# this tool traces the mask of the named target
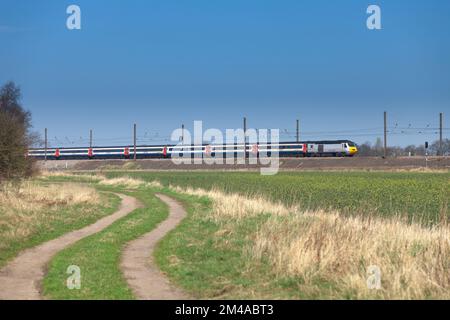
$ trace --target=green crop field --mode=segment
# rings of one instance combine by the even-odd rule
[[[432,224],[438,221],[450,212],[450,173],[398,173],[376,172],[319,172],[281,173],[275,176],[262,176],[257,173],[178,172],[135,173],[111,172],[108,176],[126,175],[149,181],[157,180],[166,186],[170,184],[185,187],[201,188],[206,189],[216,188],[229,193],[239,193],[251,196],[261,195],[269,200],[289,205],[297,205],[306,210],[311,209],[335,209],[346,214],[375,214],[383,216],[401,215],[425,224]]]

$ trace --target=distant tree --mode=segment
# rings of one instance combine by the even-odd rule
[[[380,156],[384,154],[383,148],[384,148],[383,144],[382,139],[378,137],[376,140],[374,147],[374,151],[375,155],[379,155]]]
[[[23,109],[20,102],[21,96],[21,89],[12,82],[8,82],[4,86],[0,88],[0,181],[5,180],[26,177],[32,173],[32,160],[26,157],[27,150],[35,138],[30,132],[31,126],[31,116],[30,112]]]
[[[405,147],[404,151],[406,155],[408,155],[415,156],[416,154],[416,146],[414,145],[407,145],[409,146]]]
[[[392,147],[388,147],[387,150],[387,155],[391,157],[395,157],[404,156],[405,154],[405,150],[402,148],[398,146],[394,146]]]
[[[375,155],[374,150],[373,150],[370,142],[366,142],[358,146],[358,155],[361,156],[373,156]]]
[[[442,148],[443,149],[442,151],[444,155],[449,155],[450,153],[450,139],[443,139]],[[439,139],[431,144],[429,149],[432,154],[439,154]]]
[[[416,146],[415,155],[418,156],[424,156],[426,153],[425,146],[423,145],[419,145],[421,146]]]
[[[391,146],[387,148],[387,152],[388,156],[392,157],[409,156],[425,156],[425,146],[423,145],[415,146],[417,145],[410,145],[404,148],[397,146]],[[358,156],[382,156],[384,153],[384,147],[381,139],[378,137],[374,145],[368,142],[358,145]],[[429,150],[429,154],[436,154],[436,151],[439,145],[437,141],[431,145]],[[446,139],[443,144],[444,152],[450,153],[450,140]]]

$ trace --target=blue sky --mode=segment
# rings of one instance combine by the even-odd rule
[[[94,0],[0,0],[0,83],[13,79],[22,87],[24,106],[33,112],[34,129],[40,132],[47,126],[52,145],[85,145],[90,128],[94,128],[94,142],[99,145],[131,143],[133,122],[137,122],[139,139],[143,143],[159,143],[184,122],[189,129],[195,120],[203,120],[206,128],[236,128],[242,125],[242,116],[247,115],[250,128],[281,128],[285,140],[294,140],[295,119],[300,118],[304,139],[348,138],[358,142],[373,141],[382,134],[382,114],[385,109],[389,113],[390,143],[402,145],[436,140],[436,130],[415,128],[437,128],[438,113],[443,112],[450,116],[450,1],[436,0],[401,1],[319,0],[298,1],[226,0],[209,1],[205,0]],[[80,5],[82,13],[82,30],[70,31],[66,28],[66,7],[71,4]],[[366,28],[366,10],[369,4],[378,4],[382,11],[382,30],[371,31]]]

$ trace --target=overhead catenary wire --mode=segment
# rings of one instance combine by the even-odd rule
[[[304,131],[301,132],[302,140],[342,139],[365,138],[370,139],[374,137],[383,137],[384,127],[379,127],[357,128],[352,128],[340,130],[326,130],[322,131],[318,130]],[[404,121],[397,122],[393,125],[388,123],[386,129],[387,134],[393,136],[403,136],[407,137],[416,136],[438,136],[440,132],[440,128],[427,124],[426,126],[420,125],[415,125],[411,122]],[[136,139],[139,145],[164,144],[176,144],[180,141],[173,141],[169,133],[160,131],[155,129],[143,128],[140,134],[136,134]],[[47,144],[48,148],[80,147],[91,146],[92,138],[88,136],[54,136],[53,138],[47,137]],[[129,146],[133,145],[133,136],[102,137],[98,132],[95,141],[95,146]],[[278,133],[275,137],[281,140],[286,140],[295,141],[300,133],[294,128],[288,129],[284,128],[280,128]],[[450,128],[441,127],[442,133],[448,133]],[[276,131],[271,131],[272,137]]]

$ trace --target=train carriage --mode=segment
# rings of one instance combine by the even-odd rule
[[[244,153],[244,144],[214,144],[192,145],[167,145],[145,146],[136,146],[136,150],[131,146],[118,146],[83,148],[37,148],[29,150],[28,156],[40,159],[57,160],[100,159],[125,159],[134,158],[135,154],[138,159],[152,158],[159,159],[178,157],[243,157]],[[349,140],[334,140],[332,141],[316,141],[294,142],[266,143],[246,143],[245,150],[247,156],[266,157],[276,156],[283,157],[314,157],[331,156],[335,157],[342,156],[354,156],[357,152],[357,147],[355,143]]]

